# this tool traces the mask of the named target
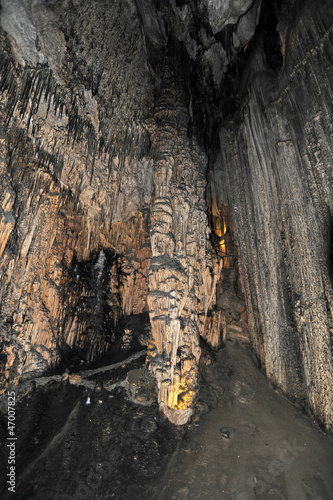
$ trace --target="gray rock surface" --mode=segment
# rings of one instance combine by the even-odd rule
[[[220,134],[221,154],[214,167],[214,181],[221,200],[230,207],[238,242],[242,281],[245,293],[252,343],[270,379],[290,397],[298,401],[304,401],[326,428],[333,429],[333,409],[332,392],[333,376],[332,353],[332,264],[331,259],[333,182],[332,171],[332,102],[331,98],[332,66],[329,61],[332,50],[332,9],[328,2],[323,2],[319,7],[313,2],[306,2],[300,18],[289,24],[284,69],[275,75],[266,65],[263,51],[249,60],[246,97],[235,118],[221,128]]]

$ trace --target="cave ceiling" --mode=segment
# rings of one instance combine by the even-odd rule
[[[48,67],[56,81],[66,88],[65,100],[76,98],[76,105],[84,115],[88,115],[92,125],[99,134],[103,143],[123,141],[120,130],[126,128],[125,117],[129,120],[141,120],[142,113],[149,113],[148,97],[152,86],[158,87],[160,79],[160,63],[166,53],[178,60],[185,88],[191,103],[191,116],[206,122],[219,120],[221,113],[225,115],[234,109],[240,68],[244,65],[247,55],[247,49],[259,22],[262,4],[261,0],[240,2],[206,1],[169,1],[145,0],[126,2],[122,12],[122,19],[112,36],[118,48],[113,50],[111,35],[117,8],[117,1],[110,6],[104,1],[95,2],[88,8],[81,2],[63,0],[57,1],[46,1],[2,0],[1,26],[10,36],[13,54],[17,62],[24,67],[39,65],[42,69]],[[110,83],[103,77],[117,58],[114,79],[121,77],[126,68],[130,87],[135,90],[134,95],[126,95],[126,105],[131,101],[134,114],[128,114],[128,109],[122,109],[125,103],[114,103],[117,92],[117,84],[110,93]],[[126,37],[129,44],[134,42],[131,36],[137,41],[137,61],[121,60],[120,53],[126,54]],[[120,124],[110,118],[111,114],[116,114]],[[106,117],[99,117],[101,105]],[[212,132],[212,124],[207,122],[207,128]],[[89,97],[89,92],[98,99]],[[126,29],[126,36],[120,35]],[[273,19],[272,33],[275,28]]]

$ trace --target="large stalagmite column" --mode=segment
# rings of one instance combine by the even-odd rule
[[[221,265],[213,254],[208,238],[209,234],[205,201],[205,169],[206,159],[195,143],[190,144],[182,118],[186,112],[178,98],[170,59],[166,60],[163,75],[163,80],[155,110],[155,118],[156,128],[153,134],[153,147],[155,151],[155,159],[153,171],[155,195],[151,211],[151,236],[152,258],[149,274],[149,288],[148,301],[152,332],[149,347],[148,360],[158,382],[159,400],[160,406],[171,420],[178,424],[185,423],[191,415],[197,387],[198,362],[200,357],[199,336],[208,327],[207,316],[215,305],[215,289]],[[220,324],[215,326],[219,333]]]

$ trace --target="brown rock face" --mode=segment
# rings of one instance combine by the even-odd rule
[[[157,382],[159,403],[163,413],[177,424],[189,419],[197,391],[200,334],[214,350],[220,347],[228,336],[251,342],[270,379],[293,400],[305,404],[327,429],[333,429],[332,307],[332,231],[333,209],[332,166],[332,10],[329,1],[247,2],[124,0],[1,0],[0,29],[0,274],[1,388],[38,375],[70,359],[91,361],[104,354],[119,337],[119,319],[124,315],[149,313],[151,327],[147,363]],[[238,297],[230,308],[221,270],[233,272],[237,262],[233,283],[247,305],[238,311]],[[131,329],[126,329],[127,343],[131,342]],[[216,289],[218,282],[219,302],[216,307]],[[206,199],[210,209],[208,226]]]
[[[181,77],[176,78],[173,68],[176,59],[163,57],[162,83],[154,98],[153,80],[148,69],[148,54],[137,11],[131,3],[99,1],[88,3],[77,1],[69,7],[36,1],[31,11],[18,0],[22,25],[17,24],[17,12],[9,2],[4,2],[0,35],[2,44],[1,87],[1,177],[3,188],[1,193],[2,217],[0,224],[1,290],[3,387],[43,372],[63,359],[72,356],[89,361],[103,355],[117,335],[117,325],[121,315],[137,314],[149,310],[152,328],[148,360],[158,382],[159,400],[173,410],[191,407],[196,393],[200,333],[217,346],[220,334],[219,315],[214,314],[215,288],[221,266],[209,243],[205,198],[205,172],[207,160],[194,139],[190,141],[187,134],[189,113]],[[163,36],[157,44],[161,51]],[[50,43],[50,30],[55,43]]]
[[[332,12],[328,3],[305,2],[297,22],[281,20],[280,26],[284,49],[284,67],[278,74],[266,65],[262,50],[257,50],[248,69],[248,95],[235,119],[220,130],[221,155],[214,168],[215,190],[219,192],[218,198],[230,207],[238,242],[241,274],[245,295],[252,343],[270,379],[294,400],[305,401],[326,428],[333,429],[333,408],[332,397],[333,377],[332,354],[332,264],[331,260],[332,222],[332,101],[331,97],[332,69],[329,59],[332,54]]]
[[[2,347],[3,385],[40,373],[58,362],[63,355],[75,355],[89,362],[105,352],[114,338],[119,317],[123,314],[139,313],[147,309],[148,272],[151,255],[148,231],[148,209],[152,194],[152,160],[147,157],[149,134],[146,121],[152,106],[151,80],[145,69],[145,49],[140,25],[135,12],[120,2],[94,2],[83,8],[84,2],[78,2],[63,16],[62,6],[36,2],[31,12],[22,4],[19,11],[9,2],[4,2],[1,21],[7,32],[0,28],[1,54],[0,138],[1,218],[0,226]],[[120,38],[123,44],[136,49],[117,53]],[[132,70],[132,87],[124,85]],[[95,37],[99,34],[104,38],[101,46]],[[50,44],[50,31],[54,42]]]

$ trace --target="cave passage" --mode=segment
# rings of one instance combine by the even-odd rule
[[[17,498],[168,498],[293,499],[330,498],[332,486],[328,468],[332,455],[333,401],[333,344],[332,229],[333,225],[332,80],[333,11],[330,0],[243,0],[164,0],[0,0],[0,379],[2,422],[6,436],[7,392],[16,394],[20,457],[15,464]],[[9,466],[5,446],[0,454],[5,468]]]

